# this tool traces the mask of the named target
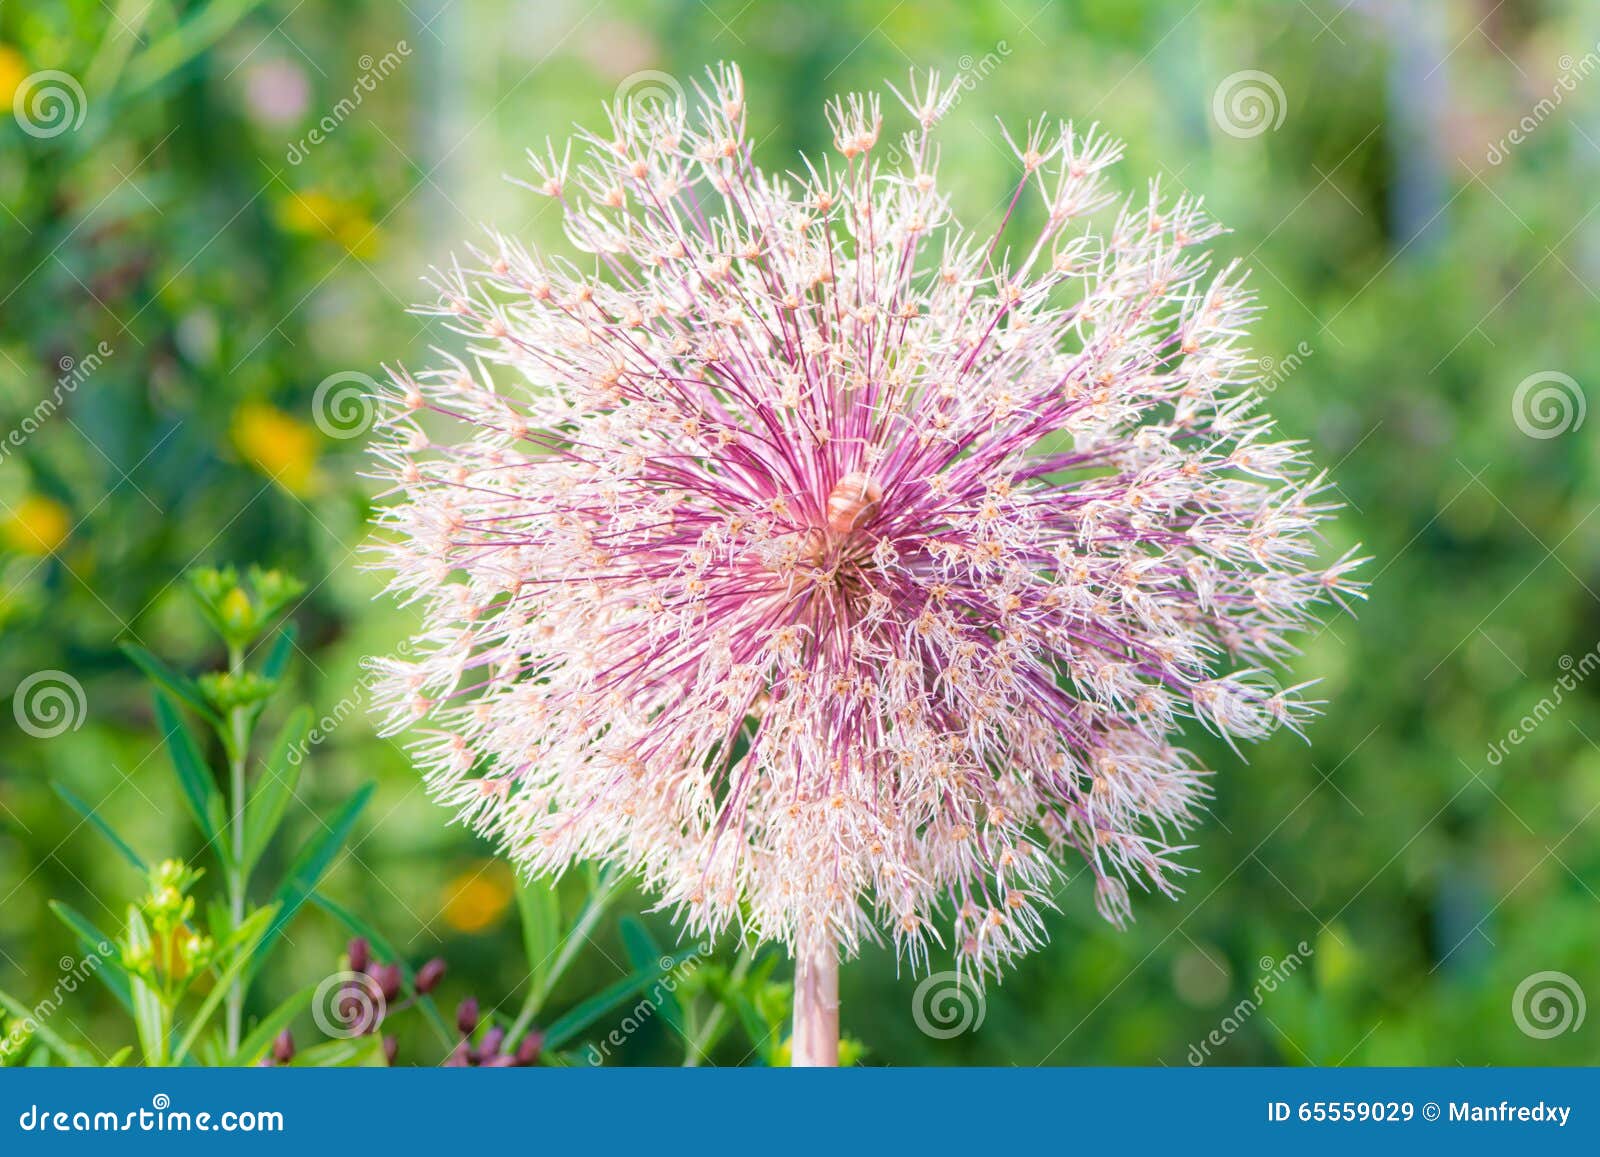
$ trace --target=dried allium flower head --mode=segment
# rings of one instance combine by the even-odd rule
[[[578,165],[566,149],[533,156],[534,190],[557,201],[580,260],[541,254],[507,236],[440,278],[438,312],[470,340],[472,361],[394,380],[382,471],[398,498],[383,514],[393,587],[425,606],[420,661],[393,664],[382,689],[394,726],[433,721],[417,750],[436,794],[533,872],[592,858],[634,868],[696,934],[731,925],[827,963],[883,931],[917,964],[937,942],[980,975],[1041,941],[1061,859],[1081,857],[1094,873],[1099,910],[1118,923],[1129,913],[1128,882],[1174,891],[1176,839],[1206,797],[1206,772],[1172,739],[1185,718],[1243,740],[1302,723],[1311,708],[1266,676],[1320,601],[1353,591],[1350,557],[1318,566],[1312,532],[1330,512],[1323,481],[1259,411],[1242,335],[1254,308],[1235,265],[1213,274],[1199,248],[1219,231],[1195,199],[1129,198],[1101,232],[1083,220],[1114,204],[1104,176],[1122,149],[1093,129],[1037,124],[1013,144],[1021,172],[999,230],[979,236],[959,226],[938,180],[932,131],[958,90],[928,78],[900,97],[914,122],[897,150],[884,147],[878,98],[853,96],[829,107],[838,156],[780,177],[753,164],[740,73],[720,67],[696,104],[616,106]],[[1008,245],[1022,215],[1039,227]]]

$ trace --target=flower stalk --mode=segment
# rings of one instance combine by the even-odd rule
[[[837,1067],[839,1051],[839,1004],[838,983],[839,963],[837,953],[831,946],[797,953],[795,967],[793,1029],[791,1041],[791,1066],[796,1067]]]

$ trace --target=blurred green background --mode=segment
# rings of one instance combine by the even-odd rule
[[[844,971],[844,1024],[876,1064],[1560,1064],[1600,1062],[1600,1013],[1548,1039],[1520,1029],[1513,994],[1533,973],[1557,971],[1600,1000],[1600,682],[1556,681],[1600,643],[1600,480],[1582,392],[1600,382],[1600,6],[1583,0],[1058,0],[659,3],[571,0],[8,0],[0,5],[0,108],[45,69],[72,77],[68,126],[0,124],[0,431],[29,430],[0,457],[0,691],[42,670],[68,671],[85,689],[81,727],[39,739],[0,710],[0,988],[47,989],[72,942],[45,909],[54,896],[111,925],[142,884],[49,790],[63,781],[154,856],[195,851],[152,727],[147,690],[116,646],[135,639],[190,672],[219,661],[176,580],[191,563],[261,562],[305,577],[295,689],[320,712],[363,694],[361,657],[386,652],[412,625],[358,566],[372,501],[361,446],[313,402],[330,375],[379,374],[378,362],[421,364],[449,335],[407,313],[424,271],[494,226],[556,243],[555,213],[503,177],[524,174],[522,150],[589,122],[621,86],[687,84],[719,58],[744,65],[759,156],[771,167],[827,145],[823,100],[931,65],[970,82],[944,133],[945,167],[969,223],[995,221],[1015,177],[995,124],[1044,113],[1100,122],[1130,145],[1118,182],[1197,191],[1232,230],[1218,250],[1248,262],[1266,310],[1254,335],[1277,417],[1329,467],[1348,506],[1329,549],[1365,542],[1371,602],[1307,639],[1297,678],[1318,677],[1329,705],[1308,746],[1285,734],[1239,758],[1196,736],[1220,775],[1182,900],[1141,897],[1129,932],[1099,922],[1084,878],[1063,888],[1049,946],[988,991],[981,1024],[943,1040],[917,1029],[914,980],[875,950]],[[426,799],[403,753],[356,711],[313,752],[293,827],[374,780],[379,794],[325,890],[378,925],[415,963],[438,953],[452,965],[442,993],[516,1004],[523,966],[508,871]],[[261,1003],[325,975],[344,938],[323,913],[305,913],[261,984]],[[602,927],[567,982],[578,996],[620,976],[614,927]],[[116,1022],[108,993],[85,988],[61,1014],[91,1035]],[[677,1061],[660,1020],[632,1035],[613,1062]],[[1305,963],[1254,1008],[1239,1006],[1292,953]]]

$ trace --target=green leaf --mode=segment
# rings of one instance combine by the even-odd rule
[[[633,916],[624,916],[619,923],[622,942],[630,962],[636,970],[642,971],[651,968],[659,968],[659,962],[666,955],[644,924]],[[659,1012],[662,1020],[681,1035],[683,1029],[683,1008],[675,992],[662,991]]]
[[[249,972],[252,977],[283,928],[314,891],[330,864],[348,840],[356,820],[373,793],[373,785],[369,784],[362,788],[327,821],[322,831],[309,838],[296,856],[283,882],[273,897],[278,911],[262,940],[256,963]]]
[[[146,1064],[153,1067],[165,1064],[166,1046],[166,1016],[164,1007],[156,991],[140,975],[129,973],[135,1025]],[[131,953],[148,958],[153,951],[153,944],[149,928],[138,906],[131,903],[128,908],[128,943]]]
[[[99,816],[95,810],[60,782],[52,782],[52,788],[59,797],[107,840],[136,869],[142,874],[148,874],[148,866],[129,844],[112,829],[108,822]]]
[[[157,720],[164,736],[185,801],[200,830],[224,861],[228,860],[227,844],[219,837],[225,824],[223,799],[214,779],[192,735],[167,696],[159,691],[155,695]]]
[[[384,1056],[381,1037],[375,1034],[353,1038],[328,1041],[297,1052],[290,1064],[296,1067],[388,1067]]]
[[[311,1001],[317,990],[317,986],[311,986],[295,993],[261,1019],[241,1044],[231,1063],[237,1066],[248,1066],[254,1064],[267,1054],[276,1038]]]
[[[728,997],[753,1047],[767,1064],[771,1064],[776,1049],[781,1042],[776,1039],[777,1035],[760,1014],[752,1000],[742,991],[736,991]]]
[[[103,1067],[112,1068],[122,1067],[131,1056],[133,1052],[132,1046],[125,1046],[119,1049],[106,1060]]]
[[[133,663],[151,680],[216,725],[221,727],[221,721],[195,682],[175,671],[142,647],[124,643],[121,648]]]
[[[255,960],[255,953],[276,913],[276,905],[270,905],[253,911],[238,927],[231,940],[231,955],[227,967],[220,972],[212,988],[190,1021],[189,1026],[174,1052],[171,1064],[180,1064],[189,1051],[232,985]]]
[[[545,992],[548,975],[561,946],[561,924],[559,895],[553,883],[543,880],[532,883],[517,883],[516,896],[521,921],[523,942],[529,974],[528,983],[532,992]]]
[[[261,677],[276,684],[280,681],[294,650],[294,644],[298,634],[295,626],[291,621],[278,634],[269,653],[260,670]],[[264,701],[252,707],[249,717],[251,724],[255,723],[265,706]]]
[[[85,1050],[69,1043],[46,1024],[44,1017],[35,1017],[32,1010],[4,991],[0,989],[0,1004],[16,1018],[26,1021],[31,1028],[33,1036],[55,1050],[67,1064],[73,1067],[92,1067],[95,1063],[91,1055]]]
[[[298,782],[304,743],[310,729],[312,714],[309,707],[302,706],[291,714],[283,726],[245,807],[244,857],[242,871],[249,873],[265,850],[278,828]]]
[[[667,975],[680,963],[696,954],[696,950],[690,949],[671,957],[658,961],[655,966],[627,976],[578,1005],[548,1026],[545,1037],[546,1047],[559,1049],[598,1020]]]
[[[275,639],[273,646],[261,668],[261,674],[268,679],[277,680],[281,677],[292,654],[297,633],[295,625],[291,623],[285,626]]]
[[[61,902],[52,900],[47,903],[50,909],[75,935],[81,947],[100,962],[93,972],[107,985],[130,1015],[134,1012],[129,975],[118,957],[115,942],[74,909]]]

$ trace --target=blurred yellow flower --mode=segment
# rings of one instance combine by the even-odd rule
[[[244,459],[296,495],[303,495],[310,491],[314,477],[316,461],[316,437],[308,425],[266,403],[249,401],[240,405],[234,415],[231,428],[232,441]]]
[[[24,57],[12,46],[0,42],[0,108],[9,109],[13,102],[17,89],[30,73],[29,67]]]
[[[27,496],[11,510],[0,529],[6,543],[19,552],[36,555],[44,555],[54,552],[71,532],[71,518],[69,510],[61,503],[44,495],[32,494]]]
[[[372,256],[377,250],[378,228],[354,202],[336,198],[322,190],[311,189],[291,193],[277,203],[277,218],[280,225],[289,232],[336,242],[356,257]]]
[[[509,869],[500,861],[486,861],[458,875],[446,885],[442,914],[447,924],[456,931],[470,933],[482,931],[496,922],[512,901],[514,883]]]

